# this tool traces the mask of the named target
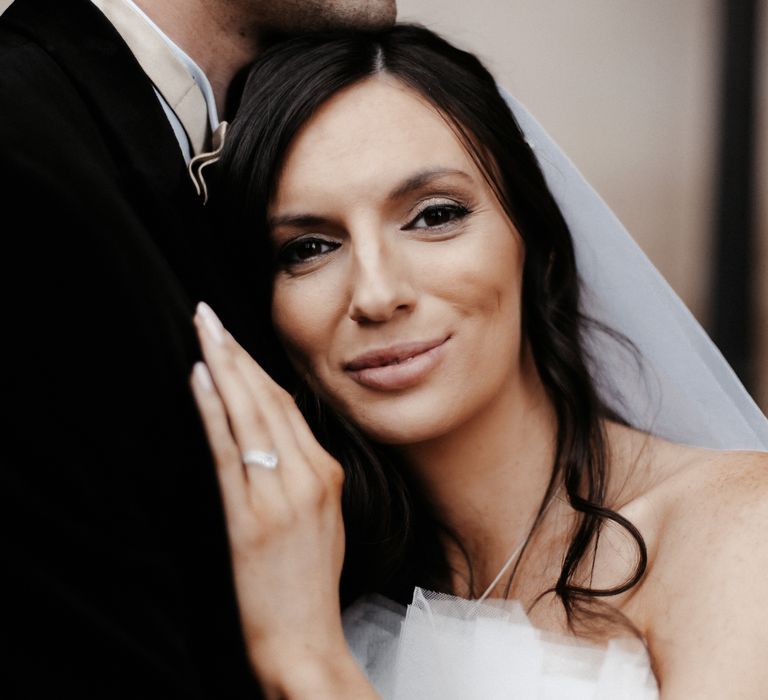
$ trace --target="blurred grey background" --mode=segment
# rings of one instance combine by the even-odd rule
[[[496,76],[538,119],[587,177],[724,351],[764,411],[768,410],[768,23],[768,11],[759,0],[421,0],[398,0],[400,20],[422,22],[457,44],[479,55]]]

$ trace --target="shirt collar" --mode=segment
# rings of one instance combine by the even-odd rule
[[[214,97],[209,81],[198,65],[155,24],[132,0],[92,0],[116,28],[156,88],[176,115],[183,126],[195,155],[204,151],[212,133],[220,125]]]

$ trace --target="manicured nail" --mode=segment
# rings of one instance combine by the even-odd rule
[[[212,391],[214,387],[211,375],[205,363],[201,362],[196,362],[193,368],[193,376],[202,389],[206,391]]]
[[[197,307],[197,312],[200,316],[208,333],[217,344],[222,345],[225,340],[225,329],[211,307],[204,302],[200,302]]]

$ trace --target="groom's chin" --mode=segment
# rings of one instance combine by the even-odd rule
[[[271,7],[264,19],[263,31],[269,43],[275,43],[279,40],[302,34],[339,30],[354,30],[369,31],[386,28],[393,25],[397,18],[397,9],[396,0],[274,0],[270,3]]]

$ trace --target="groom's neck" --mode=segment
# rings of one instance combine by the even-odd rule
[[[134,0],[149,17],[183,50],[190,56],[205,73],[211,85],[220,115],[225,118],[224,109],[229,88],[236,74],[256,57],[259,51],[259,18],[255,8],[258,3],[234,2],[227,0]]]

